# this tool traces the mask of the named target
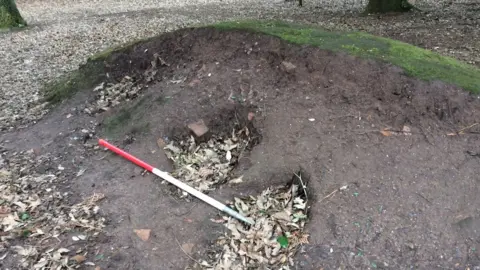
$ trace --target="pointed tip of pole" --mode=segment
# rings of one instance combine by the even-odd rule
[[[241,215],[241,220],[247,224],[250,225],[254,225],[255,223],[254,221],[246,218],[242,216]]]
[[[241,221],[245,222],[246,224],[253,225],[255,224],[255,222],[249,219],[248,219],[239,213],[232,209],[228,207],[225,207],[223,211],[227,212],[227,213]]]

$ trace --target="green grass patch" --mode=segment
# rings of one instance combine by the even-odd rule
[[[79,90],[92,88],[101,82],[105,78],[104,71],[104,66],[102,61],[88,61],[87,64],[77,70],[73,71],[68,74],[63,76],[59,79],[45,85],[42,90],[44,96],[44,100],[54,104],[58,103],[74,95]]]
[[[11,5],[11,3],[6,3],[6,1],[4,0],[0,0],[0,29],[18,28],[22,28],[27,26],[27,24],[25,21],[18,12],[17,8],[13,6],[14,12],[15,10],[17,14],[9,12],[5,6],[3,5]],[[5,1],[5,3],[1,2]]]
[[[99,84],[105,79],[104,62],[113,54],[119,52],[128,52],[133,49],[135,45],[152,40],[152,38],[137,40],[118,46],[109,48],[99,52],[88,58],[87,64],[78,69],[67,74],[52,82],[47,84],[41,89],[44,96],[44,100],[49,102],[54,105],[74,95],[77,91],[92,88]]]
[[[464,63],[453,58],[444,56],[406,43],[390,39],[375,36],[361,32],[335,32],[329,31],[313,26],[302,25],[280,22],[244,21],[238,22],[234,22],[219,23],[212,26],[218,29],[229,30],[248,30],[278,37],[282,39],[295,44],[316,46],[322,49],[338,52],[345,52],[359,57],[379,60],[390,63],[403,68],[408,75],[429,81],[434,80],[438,80],[453,84],[475,93],[480,93],[480,69],[474,66]]]

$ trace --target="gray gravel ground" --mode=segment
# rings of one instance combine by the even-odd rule
[[[46,113],[45,104],[40,104],[41,96],[38,92],[45,83],[75,69],[91,55],[103,49],[133,40],[147,37],[178,28],[196,24],[202,24],[231,19],[252,18],[278,19],[314,22],[330,28],[344,28],[341,21],[330,21],[326,11],[341,12],[361,9],[367,0],[326,0],[306,1],[303,8],[297,7],[294,3],[281,0],[264,0],[260,1],[244,0],[159,0],[82,0],[78,1],[66,0],[18,0],[17,5],[31,27],[22,31],[0,32],[1,43],[0,54],[0,130],[7,130],[17,128],[36,121]],[[426,1],[438,5],[446,1]]]

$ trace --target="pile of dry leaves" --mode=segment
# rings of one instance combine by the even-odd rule
[[[307,198],[306,187],[299,174],[297,177],[297,182],[286,188],[282,187],[267,189],[256,197],[236,198],[233,207],[243,215],[255,221],[255,226],[247,226],[235,219],[225,216],[220,220],[214,222],[223,222],[228,229],[227,233],[216,241],[214,249],[219,251],[194,265],[194,269],[218,270],[223,269],[289,269],[294,265],[293,258],[300,245],[308,243],[308,235],[303,231],[307,218]]]
[[[117,83],[107,83],[103,82],[92,90],[97,93],[95,99],[96,99],[95,103],[86,108],[85,112],[89,114],[96,113],[100,113],[108,110],[121,104],[122,102],[132,100],[138,97],[139,94],[144,87],[144,85],[137,83],[134,79],[129,76],[125,76],[122,80]]]
[[[193,187],[201,191],[214,190],[216,185],[226,183],[230,176],[232,169],[247,147],[250,143],[250,132],[246,126],[238,132],[232,131],[231,137],[225,138],[220,136],[214,135],[206,142],[197,144],[193,136],[186,140],[178,142],[173,141],[164,147],[167,155],[174,163],[174,170],[171,174],[181,180]],[[227,182],[234,183],[238,183],[242,181],[242,176]],[[188,196],[187,192],[180,191],[182,197]]]
[[[80,203],[70,206],[67,201],[69,193],[60,191],[57,185],[63,177],[62,171],[63,167],[59,166],[59,171],[55,174],[39,174],[34,171],[34,165],[44,162],[49,162],[48,157],[35,157],[32,151],[25,151],[9,157],[8,163],[0,172],[0,260],[7,260],[13,257],[20,262],[19,269],[67,269],[78,268],[82,264],[94,264],[86,260],[86,251],[82,248],[77,248],[70,250],[66,248],[71,241],[80,241],[87,242],[89,238],[94,237],[104,226],[105,219],[97,215],[99,208],[95,203],[103,198],[103,194],[96,194]],[[66,233],[74,231],[80,235],[70,238]]]
[[[169,66],[158,54],[154,54],[151,65],[140,78],[136,79],[129,76],[125,76],[119,81],[114,83],[110,82],[103,82],[95,87],[92,91],[96,93],[94,102],[85,108],[84,112],[88,114],[92,114],[104,112],[116,107],[125,102],[136,99],[146,87],[145,85],[154,81],[158,71],[158,67],[163,66]]]

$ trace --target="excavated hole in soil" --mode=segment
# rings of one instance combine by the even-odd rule
[[[187,128],[183,126],[177,127],[172,127],[165,137],[157,140],[158,146],[164,149],[166,154],[173,164],[173,170],[171,174],[175,177],[185,182],[196,189],[206,193],[227,182],[233,184],[242,182],[242,176],[233,177],[233,171],[242,159],[247,158],[250,150],[262,140],[260,135],[249,118],[254,108],[249,108],[242,106],[236,106],[232,108],[226,108],[189,124]],[[178,189],[175,193],[175,187],[170,186],[170,191],[183,197],[188,197],[187,193]],[[201,135],[195,133],[196,128],[205,133]]]
[[[233,209],[255,221],[255,225],[245,225],[227,216],[211,221],[222,224],[230,230],[225,235],[217,238],[210,246],[201,259],[186,269],[259,269],[267,267],[277,269],[289,269],[289,266],[294,266],[294,257],[301,246],[308,243],[308,234],[303,230],[309,218],[308,214],[310,206],[314,201],[308,189],[308,177],[301,169],[294,173],[286,185],[274,186],[260,192],[256,196],[236,197],[228,205]]]
[[[232,112],[237,111],[236,116],[246,118],[249,112],[254,112],[252,124],[263,139],[248,152],[248,157],[239,161],[233,173],[244,176],[243,182],[235,186],[225,185],[211,193],[227,200],[239,195],[255,195],[269,187],[283,185],[300,164],[311,176],[309,187],[319,198],[312,203],[306,229],[310,234],[309,242],[297,253],[295,265],[302,269],[325,269],[378,267],[430,269],[440,267],[470,267],[480,264],[478,223],[480,224],[479,174],[480,130],[480,100],[475,96],[455,87],[439,82],[426,82],[405,76],[401,69],[390,65],[330,52],[307,46],[294,46],[275,38],[242,31],[221,31],[207,28],[181,30],[133,47],[130,51],[117,53],[107,60],[107,71],[118,80],[127,75],[140,81],[151,68],[152,59],[156,60],[156,74],[139,94],[139,98],[123,109],[115,109],[102,114],[105,129],[99,134],[120,140],[129,135],[128,142],[138,155],[162,164],[165,169],[173,170],[157,144],[158,139],[187,140],[187,124],[204,118],[214,134],[229,135],[235,122]],[[215,233],[208,218],[200,231],[197,226],[183,233],[185,238],[205,237],[197,242],[200,251],[192,256],[199,259],[212,240],[209,235]],[[162,248],[162,255],[144,261],[138,267],[153,269],[159,265],[170,267],[163,261],[178,257],[177,243]],[[167,210],[148,215],[152,209],[137,209],[133,207],[128,211],[145,213],[156,224],[172,222]],[[177,268],[185,267],[188,259],[183,257]],[[440,260],[438,250],[444,251]]]

